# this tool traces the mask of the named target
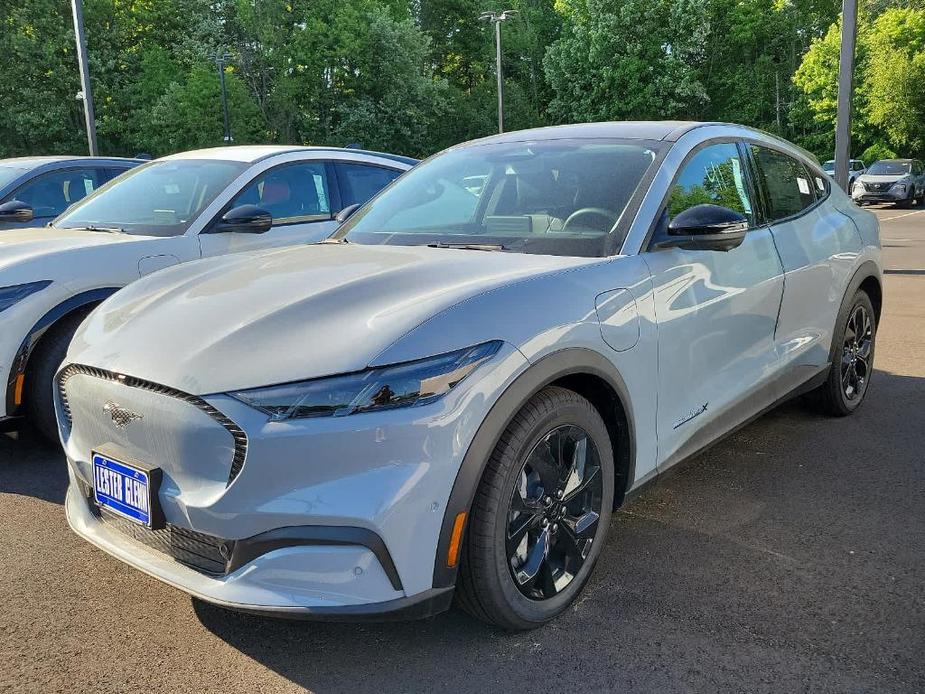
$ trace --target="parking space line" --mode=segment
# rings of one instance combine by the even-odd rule
[[[881,218],[881,222],[889,221],[917,214],[920,214],[925,211],[925,210],[916,210],[918,211],[909,212],[907,213],[885,218]]]

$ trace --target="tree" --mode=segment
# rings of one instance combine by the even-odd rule
[[[709,32],[705,0],[627,0],[617,3],[610,0],[561,0],[557,6],[566,19],[562,37],[549,48],[544,61],[546,75],[555,96],[549,108],[551,116],[558,121],[587,121],[629,119],[691,118],[706,112],[709,99],[699,74],[705,58],[704,43]]]

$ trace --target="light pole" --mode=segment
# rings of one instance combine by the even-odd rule
[[[479,15],[479,19],[493,23],[495,28],[496,58],[497,87],[498,109],[498,129],[499,133],[504,133],[503,122],[503,80],[501,58],[501,34],[500,27],[502,22],[512,17],[518,11],[514,10],[505,10],[500,12],[490,11],[484,12]]]
[[[840,50],[835,141],[835,179],[837,184],[850,194],[849,185],[850,152],[851,144],[851,110],[855,48],[857,32],[857,0],[842,0],[842,29]]]
[[[230,123],[225,76],[225,66],[231,60],[232,56],[228,54],[216,54],[215,59],[219,74],[221,90],[221,98],[223,111],[224,129],[224,135],[223,140],[225,145],[230,145],[233,141],[230,128]]]
[[[81,79],[82,90],[76,97],[83,100],[89,150],[90,156],[97,156],[98,152],[95,123],[95,118],[87,58],[82,7],[82,0],[72,0],[73,20],[74,22],[78,62]]]

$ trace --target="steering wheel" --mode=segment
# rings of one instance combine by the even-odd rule
[[[617,218],[618,214],[605,208],[593,207],[587,207],[576,210],[568,216],[563,224],[562,231],[567,230],[571,224],[575,223],[575,220],[585,216],[590,216],[602,219],[606,222],[606,227],[603,231],[608,231],[613,225]]]

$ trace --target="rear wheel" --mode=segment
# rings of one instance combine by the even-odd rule
[[[462,607],[478,618],[506,629],[528,629],[538,627],[559,615],[574,601],[586,584],[605,543],[614,499],[614,473],[611,443],[604,420],[589,401],[570,390],[549,386],[536,395],[517,415],[502,436],[489,461],[473,502],[463,554],[457,597]]]
[[[79,325],[88,314],[89,309],[66,316],[53,325],[42,337],[29,359],[25,377],[25,401],[24,406],[29,423],[44,438],[53,443],[59,441],[53,398],[54,376],[64,359],[71,340]]]
[[[837,416],[845,416],[853,413],[862,403],[867,393],[872,375],[877,326],[874,310],[869,297],[864,291],[858,291],[844,314],[840,316],[836,329],[836,337],[832,352],[832,364],[827,381],[814,393],[817,403],[824,412]]]

